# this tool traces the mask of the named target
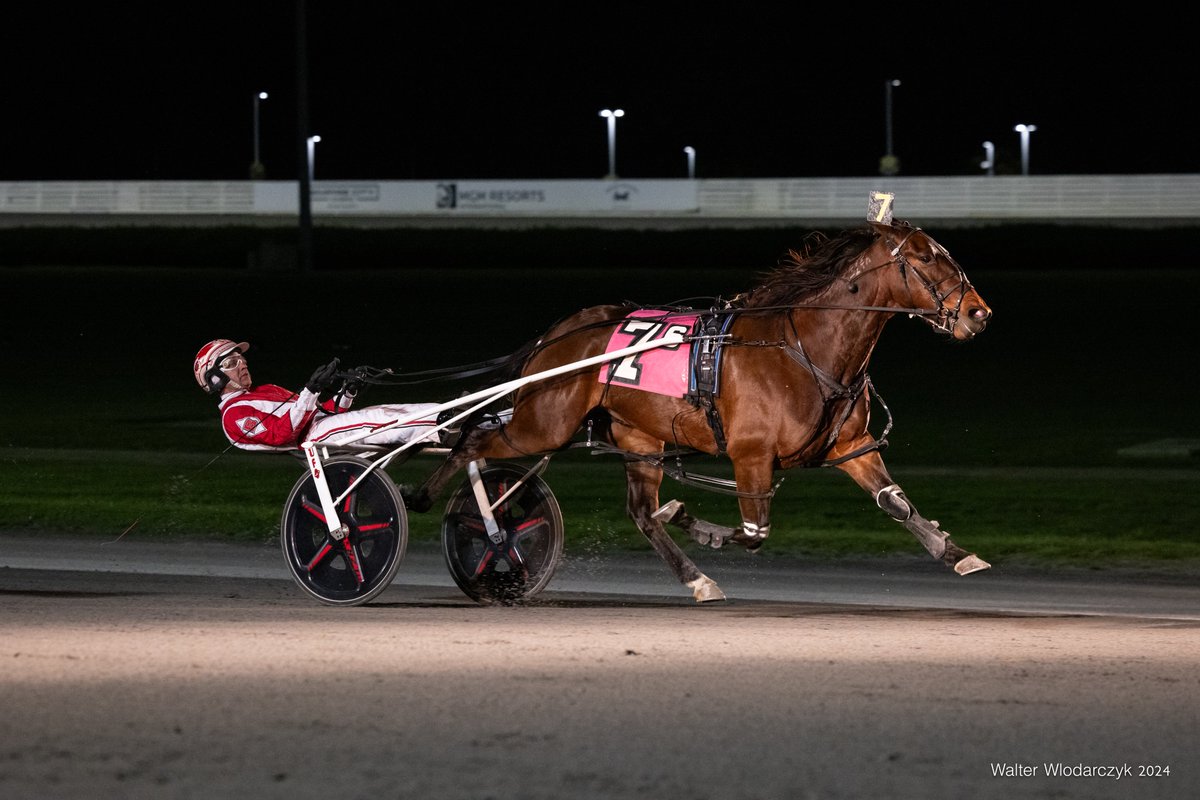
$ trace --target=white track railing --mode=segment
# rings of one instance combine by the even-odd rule
[[[1168,175],[1108,175],[821,178],[581,181],[316,181],[312,187],[312,213],[317,222],[344,219],[416,221],[560,220],[589,221],[682,219],[734,223],[862,220],[870,191],[889,191],[897,197],[897,216],[930,224],[941,221],[1037,221],[1142,220],[1200,224],[1200,174]],[[179,224],[185,218],[229,217],[231,222],[266,220],[298,214],[299,186],[292,181],[164,181],[152,182],[0,182],[0,224],[40,223],[50,216],[63,223],[103,224],[106,216],[135,217],[140,224]]]

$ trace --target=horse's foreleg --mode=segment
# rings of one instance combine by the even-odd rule
[[[951,567],[961,576],[990,568],[990,564],[955,544],[950,538],[949,533],[941,529],[936,520],[929,520],[920,515],[898,484],[894,482],[888,472],[877,450],[838,465],[840,469],[851,477],[855,482],[872,496],[878,506],[910,531],[932,556]],[[845,447],[848,453],[864,442],[856,442]]]

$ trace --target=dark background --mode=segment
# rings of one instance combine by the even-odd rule
[[[313,230],[314,266],[319,274],[353,270],[400,270],[402,278],[420,285],[425,272],[443,267],[502,271],[542,271],[534,281],[555,282],[566,272],[583,268],[622,268],[663,270],[726,269],[751,274],[771,268],[788,249],[798,247],[811,232],[836,233],[840,227],[816,227],[798,222],[793,226],[681,230],[532,227],[525,229],[383,227],[366,229],[317,225]],[[297,226],[125,226],[117,224],[0,228],[0,266],[69,265],[127,267],[189,267],[296,272]],[[1194,262],[1200,224],[1159,228],[1117,227],[1105,224],[1008,223],[967,227],[924,226],[963,263],[977,269],[1132,270],[1189,268]],[[546,300],[536,282],[522,299],[532,309]]]
[[[710,9],[678,2],[447,4],[312,2],[307,3],[308,131],[298,121],[296,1],[151,3],[139,1],[116,4],[27,4],[6,10],[0,137],[0,180],[246,179],[253,154],[252,96],[262,89],[261,151],[268,178],[295,179],[305,133],[317,133],[316,179],[588,179],[607,173],[607,133],[599,109],[622,107],[627,115],[617,123],[617,171],[626,178],[686,177],[684,146],[696,147],[698,178],[860,176],[877,174],[885,140],[884,81],[901,79],[893,93],[894,149],[904,175],[979,175],[984,139],[996,143],[998,173],[1018,173],[1021,166],[1016,123],[1036,124],[1030,147],[1031,174],[1195,172],[1193,46],[1185,20],[1155,3],[1113,9],[1040,3],[967,4],[724,4]]]

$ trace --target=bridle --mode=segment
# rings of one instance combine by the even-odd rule
[[[971,287],[963,269],[942,245],[926,234],[929,243],[938,252],[954,267],[955,273],[937,282],[933,281],[918,267],[907,260],[901,252],[903,245],[921,228],[914,228],[897,244],[890,251],[893,261],[899,266],[906,285],[908,281],[907,273],[912,272],[937,304],[936,312],[921,316],[936,332],[951,334],[960,317],[962,304],[968,291]],[[957,284],[944,293],[939,291],[938,287],[957,276]],[[957,291],[958,299],[952,308],[947,301]],[[891,244],[890,238],[887,243]]]
[[[857,291],[857,280],[865,274],[896,264],[899,268],[900,274],[911,295],[913,291],[908,286],[909,274],[914,275],[937,305],[936,310],[914,309],[893,309],[907,314],[911,317],[919,317],[937,332],[951,335],[961,313],[961,307],[967,292],[971,287],[963,269],[942,245],[926,234],[927,241],[955,268],[955,274],[935,282],[904,256],[900,250],[916,232],[923,232],[921,228],[913,228],[894,246],[890,236],[885,239],[886,245],[890,247],[890,260],[864,267],[845,280],[853,292]],[[944,292],[939,291],[939,286],[957,277],[957,285]],[[958,301],[952,306],[946,301],[957,292]]]

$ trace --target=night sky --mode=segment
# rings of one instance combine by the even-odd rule
[[[1145,3],[1105,16],[1089,5],[1047,3],[941,4],[729,4],[702,11],[688,3],[436,4],[308,1],[308,132],[322,135],[316,150],[316,179],[592,179],[608,172],[607,132],[600,108],[624,108],[617,126],[617,172],[624,178],[686,178],[685,146],[695,147],[698,178],[865,176],[877,174],[885,143],[885,80],[903,81],[893,92],[893,142],[903,175],[979,175],[985,139],[995,142],[998,174],[1020,172],[1019,122],[1037,125],[1030,147],[1030,174],[1194,173],[1197,169],[1195,51],[1184,21]],[[0,146],[0,180],[238,180],[248,177],[253,154],[253,94],[262,89],[260,149],[268,178],[295,179],[300,161],[295,1],[97,4],[83,8],[54,3],[6,11]]]

